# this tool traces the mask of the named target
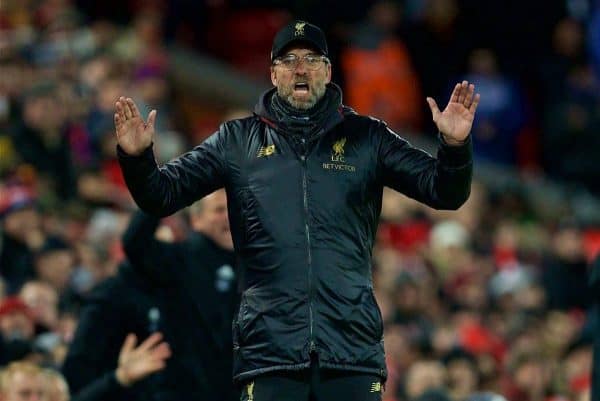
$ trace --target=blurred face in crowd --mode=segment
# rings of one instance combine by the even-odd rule
[[[46,368],[43,372],[45,381],[47,396],[46,401],[69,401],[69,391],[68,386],[65,380],[60,373]]]
[[[191,222],[193,229],[203,233],[212,239],[216,244],[225,249],[232,250],[233,246],[229,224],[227,208],[227,200],[225,190],[219,190],[203,198],[199,204],[195,205],[191,210]]]
[[[453,395],[455,399],[464,399],[476,390],[478,384],[477,367],[467,359],[456,359],[447,364],[448,386],[452,395]]]
[[[547,389],[550,378],[550,366],[547,361],[546,361],[541,358],[537,359],[531,358],[523,362],[515,369],[514,378],[515,383],[519,388],[532,394],[539,395],[544,393]]]
[[[554,235],[553,242],[553,246],[556,254],[563,260],[570,262],[576,262],[582,260],[584,257],[583,237],[581,231],[575,228],[566,228],[560,230]]]
[[[9,367],[7,371],[3,373],[2,382],[2,387],[0,391],[0,401],[48,401],[46,393],[44,377],[38,368],[27,363],[18,363],[17,367]]]
[[[331,65],[327,62],[319,62],[316,70],[308,68],[304,59],[294,68],[290,69],[282,64],[275,62],[271,69],[271,78],[273,85],[277,87],[277,91],[279,96],[295,108],[303,110],[307,110],[313,107],[324,95],[326,90],[326,85],[331,81]],[[282,59],[290,55],[294,55],[301,59],[307,55],[314,55],[319,56],[313,50],[301,47],[293,47],[286,52],[278,59]]]
[[[69,282],[73,270],[74,260],[74,255],[72,251],[68,249],[61,249],[47,252],[37,257],[35,264],[35,268],[39,278],[43,281],[47,282],[59,292],[65,289]]]
[[[0,331],[4,339],[14,339],[31,340],[34,336],[34,323],[25,312],[19,310],[7,313],[0,317]]]
[[[29,244],[29,237],[31,237],[33,233],[39,233],[41,222],[38,214],[36,210],[32,208],[25,208],[20,210],[14,211],[5,216],[3,221],[2,227],[4,232],[13,238],[23,243]]]
[[[96,104],[99,109],[108,113],[112,113],[114,106],[115,102],[121,94],[125,92],[127,85],[126,81],[119,77],[115,77],[111,76],[103,80],[99,86],[99,91],[97,95]]]
[[[470,70],[475,73],[488,76],[494,75],[497,71],[497,62],[495,54],[491,50],[487,49],[475,49],[470,55],[469,60]]]
[[[553,37],[553,46],[557,53],[570,57],[574,57],[581,50],[584,35],[582,27],[577,20],[570,18],[565,18],[557,23],[554,30]]]
[[[60,127],[63,122],[64,112],[66,110],[62,110],[55,97],[55,93],[46,95],[31,97],[26,100],[24,106],[23,117],[27,125],[32,128],[40,130],[45,134],[47,130],[54,130]]]
[[[164,101],[168,91],[168,84],[164,77],[158,74],[157,74],[140,79],[135,82],[134,90],[138,93],[142,100],[147,103],[153,105],[158,104],[162,101]]]
[[[51,328],[56,325],[58,316],[58,295],[55,289],[48,284],[40,281],[30,281],[25,284],[21,290],[19,296],[30,308],[36,321],[46,327]]]
[[[444,385],[446,378],[446,372],[444,366],[440,363],[436,361],[419,361],[410,366],[406,376],[406,394],[411,399],[416,398],[428,390],[440,388]]]

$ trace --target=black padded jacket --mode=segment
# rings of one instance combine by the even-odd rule
[[[472,174],[472,148],[470,138],[461,146],[449,146],[441,140],[436,158],[412,146],[377,119],[359,115],[341,104],[328,117],[317,132],[309,138],[291,135],[269,112],[268,99],[275,93],[271,90],[263,95],[252,117],[224,122],[219,130],[195,148],[158,168],[151,147],[139,156],[129,156],[119,149],[119,158],[127,184],[136,202],[146,212],[160,216],[169,215],[221,187],[226,188],[231,229],[236,251],[243,272],[241,305],[233,326],[234,350],[234,379],[240,382],[269,371],[302,369],[310,365],[311,353],[316,353],[321,367],[386,375],[384,354],[382,317],[373,294],[372,279],[372,250],[380,213],[383,187],[387,186],[436,209],[458,209],[469,197]]]

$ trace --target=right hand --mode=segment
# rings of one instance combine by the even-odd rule
[[[165,360],[171,355],[171,351],[167,342],[160,342],[162,339],[162,333],[155,333],[150,336],[135,349],[137,339],[134,334],[129,334],[126,338],[120,352],[116,377],[120,384],[127,387],[153,373],[163,369],[166,364]]]
[[[118,143],[125,153],[134,156],[140,155],[146,149],[151,145],[154,133],[154,125],[156,117],[156,110],[152,110],[149,114],[146,123],[142,118],[140,113],[136,105],[131,98],[120,97],[116,104],[116,111],[114,115],[114,120],[116,131],[116,135]]]

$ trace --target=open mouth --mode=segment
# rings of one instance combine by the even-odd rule
[[[308,83],[300,82],[301,83],[296,83],[294,86],[294,92],[298,94],[308,94],[309,90],[309,86]]]

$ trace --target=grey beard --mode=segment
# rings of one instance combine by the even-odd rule
[[[326,85],[319,85],[314,88],[314,91],[307,101],[298,101],[294,99],[293,94],[293,89],[287,90],[287,88],[282,88],[278,87],[277,90],[279,96],[286,101],[293,107],[300,110],[308,110],[315,106],[318,101],[324,96],[326,89]]]

